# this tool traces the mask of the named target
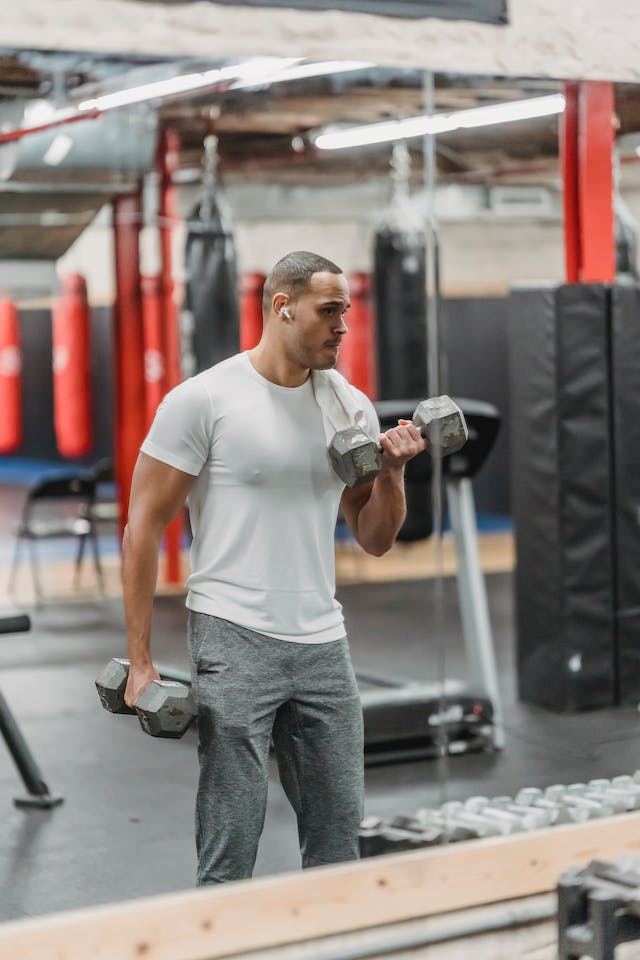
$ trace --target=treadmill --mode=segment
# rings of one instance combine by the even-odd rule
[[[443,683],[402,683],[381,677],[358,674],[364,719],[365,765],[370,766],[438,756],[444,749],[452,755],[474,750],[495,750],[504,747],[503,717],[498,688],[496,664],[484,577],[480,566],[472,479],[485,461],[493,447],[500,425],[499,411],[489,403],[461,398],[453,398],[464,414],[468,428],[468,441],[461,450],[442,460],[443,477],[457,561],[457,583],[464,642],[466,673],[464,680],[448,679]],[[432,531],[430,484],[432,471],[430,455],[424,452],[406,464],[405,479],[409,516],[397,539],[415,540],[428,538]],[[410,420],[420,400],[394,400],[375,403],[382,432],[394,426],[400,418]]]

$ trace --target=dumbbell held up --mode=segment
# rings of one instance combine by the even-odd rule
[[[197,712],[188,687],[184,684],[171,681],[153,680],[137,699],[135,708],[128,707],[124,699],[130,665],[128,659],[114,658],[107,665],[95,682],[100,700],[104,708],[111,713],[137,715],[142,729],[151,736],[163,738],[177,739],[183,736],[195,717]]]
[[[412,422],[426,442],[427,449],[433,454],[449,455],[461,449],[468,437],[467,427],[462,411],[447,395],[423,400],[414,411]],[[335,434],[329,449],[330,458],[337,474],[349,488],[373,481],[380,471],[382,464],[382,447],[358,427],[350,427]]]

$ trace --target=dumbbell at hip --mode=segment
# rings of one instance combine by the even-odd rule
[[[469,435],[462,410],[447,395],[423,400],[413,413],[412,421],[428,444],[429,449],[445,456],[456,452],[464,445]],[[381,446],[358,427],[350,427],[335,434],[329,449],[330,458],[337,474],[349,488],[373,481],[380,471],[382,463]]]
[[[128,659],[113,658],[94,682],[103,708],[112,713],[137,715],[142,729],[148,734],[155,737],[177,739],[182,737],[196,716],[197,710],[188,687],[184,684],[172,681],[152,680],[138,698],[134,709],[126,704],[124,697],[130,666]]]

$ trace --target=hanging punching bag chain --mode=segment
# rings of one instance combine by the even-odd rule
[[[200,218],[207,223],[211,220],[216,202],[217,188],[217,174],[219,157],[218,148],[218,137],[210,133],[204,139],[204,157],[202,187],[202,197],[200,205]]]
[[[406,141],[398,141],[393,145],[390,163],[391,170],[390,177],[392,184],[392,205],[400,210],[409,199],[409,185],[411,169],[411,164],[409,150]]]

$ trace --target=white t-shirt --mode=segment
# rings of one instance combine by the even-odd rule
[[[188,499],[193,536],[187,605],[190,609],[222,618],[277,639],[307,643],[332,641],[344,636],[342,608],[335,598],[334,527],[344,485],[333,470],[327,450],[321,412],[315,398],[311,378],[299,387],[287,388],[268,381],[255,370],[247,353],[237,354],[179,385],[163,398],[141,450],[148,455],[196,477]],[[360,393],[370,434],[377,438],[380,426],[372,403]]]

